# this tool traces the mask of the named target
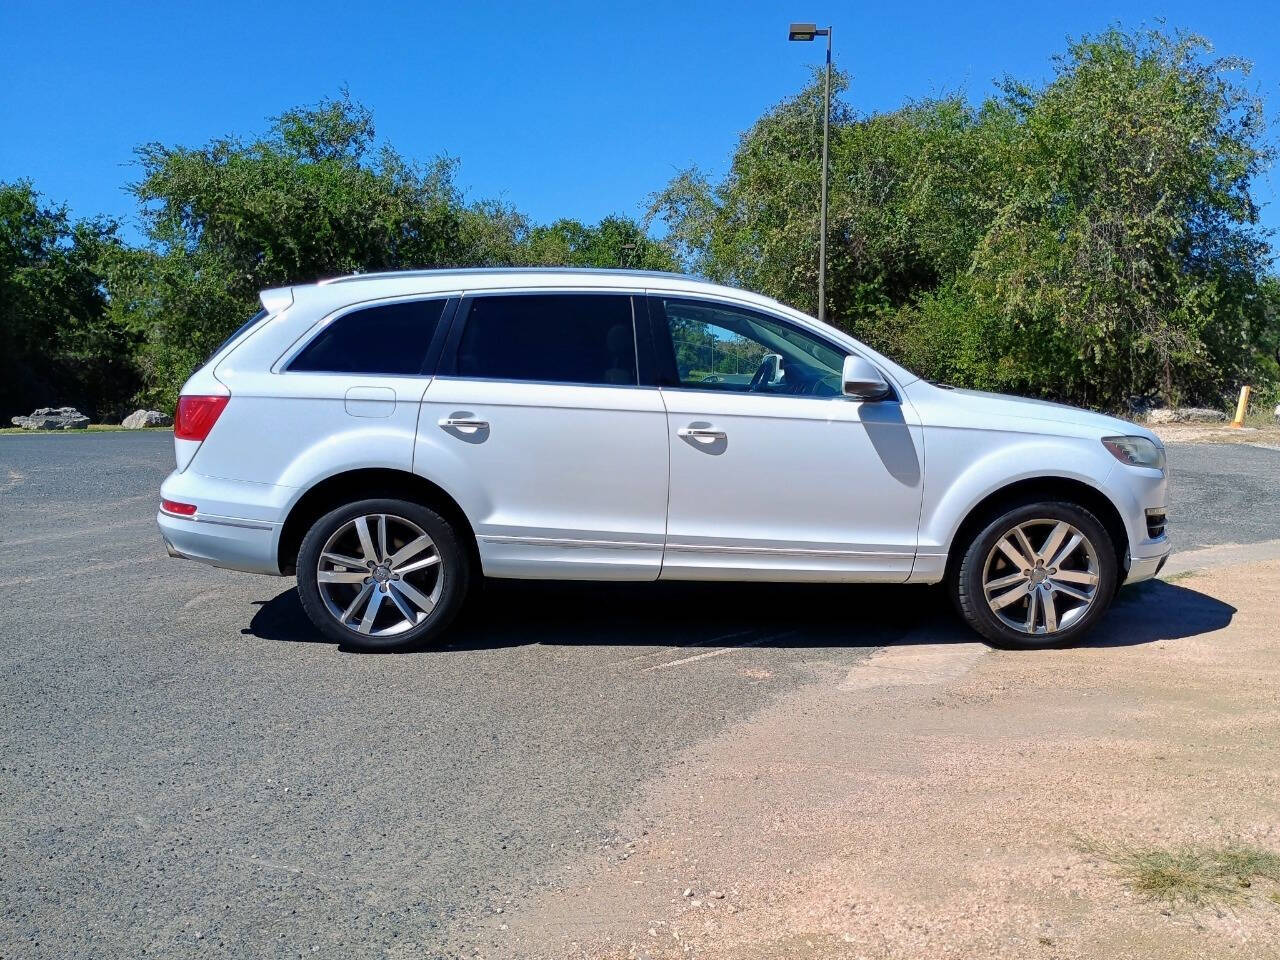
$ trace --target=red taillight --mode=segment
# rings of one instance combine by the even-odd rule
[[[230,398],[225,395],[184,395],[179,397],[174,423],[174,434],[177,439],[200,441],[204,441],[225,408]]]
[[[196,505],[173,501],[166,499],[162,499],[161,504],[161,509],[165,512],[182,516],[193,516],[197,511]]]

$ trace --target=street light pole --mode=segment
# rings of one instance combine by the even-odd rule
[[[829,147],[830,92],[832,65],[832,26],[820,30],[815,24],[792,23],[789,29],[789,41],[812,41],[818,36],[825,36],[827,40],[824,89],[823,137],[820,206],[819,268],[818,287],[818,320],[825,322],[825,300],[827,217],[829,170],[828,155]]]
[[[824,31],[827,38],[824,93],[823,141],[820,214],[820,257],[818,291],[818,320],[825,323],[825,296],[828,188],[829,174],[828,152],[829,138],[830,94],[832,63],[832,32],[830,26]]]

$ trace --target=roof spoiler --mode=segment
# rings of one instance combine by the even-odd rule
[[[271,315],[277,314],[292,305],[294,301],[293,287],[269,288],[260,292],[259,297],[264,309]]]

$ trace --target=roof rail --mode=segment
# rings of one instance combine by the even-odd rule
[[[317,284],[324,285],[392,277],[426,277],[456,275],[535,274],[567,274],[672,277],[697,281],[698,278],[676,272],[623,269],[568,267],[486,267],[482,268],[445,268],[375,272],[342,276],[320,280]]]

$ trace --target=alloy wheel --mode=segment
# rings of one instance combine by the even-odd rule
[[[1000,537],[992,548],[984,564],[982,583],[984,597],[991,611],[1009,628],[1030,635],[1054,634],[1069,628],[1083,617],[1096,601],[1101,577],[1097,553],[1087,536],[1071,523],[1053,519],[1034,519],[1017,524]]]
[[[317,587],[328,612],[346,629],[365,636],[384,637],[406,632],[424,622],[440,600],[445,578],[440,554],[434,542],[420,526],[402,517],[389,514],[369,514],[345,522],[326,542],[317,561]]]

